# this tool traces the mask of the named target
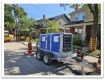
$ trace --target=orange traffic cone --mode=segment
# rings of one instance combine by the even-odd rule
[[[97,69],[101,71],[101,52],[100,52],[97,65]]]
[[[28,44],[28,54],[32,54],[32,45],[30,41]]]

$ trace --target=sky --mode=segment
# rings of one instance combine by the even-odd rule
[[[28,17],[32,17],[36,19],[37,20],[39,20],[43,18],[43,15],[45,15],[47,19],[48,18],[53,17],[58,15],[65,14],[69,17],[70,17],[68,14],[73,11],[75,10],[73,8],[69,8],[69,6],[66,7],[66,9],[65,11],[63,7],[59,7],[61,6],[58,4],[30,4],[26,3],[28,4],[18,4],[18,6],[24,8],[24,10],[28,13]]]

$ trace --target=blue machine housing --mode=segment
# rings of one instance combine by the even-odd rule
[[[68,42],[72,43],[68,46],[71,48],[72,51],[72,45],[73,41],[72,38],[73,40],[73,35],[70,33],[66,33],[60,32],[62,33],[53,33],[41,34],[40,36],[40,40],[39,38],[40,42],[40,49],[44,51],[49,51],[54,54],[56,55],[60,55],[59,56],[63,53],[64,53],[63,49],[64,45],[64,40],[63,37],[64,39],[64,34],[67,34],[71,36],[70,41]],[[66,45],[68,45],[67,43]]]

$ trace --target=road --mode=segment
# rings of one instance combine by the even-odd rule
[[[27,51],[27,47],[29,47],[24,45],[20,42],[6,42],[8,43],[4,43],[4,75],[24,75],[37,76],[50,75],[48,76],[52,75],[56,76],[61,75],[67,75],[72,76],[76,74],[72,73],[72,70],[80,70],[81,68],[80,66],[74,65],[69,65],[62,63],[58,63],[57,61],[53,61],[51,65],[46,65],[42,62],[44,61],[39,61],[36,59],[36,55],[32,56],[28,55],[24,55],[24,52]],[[97,62],[97,60],[99,59],[95,58],[89,56],[84,57],[91,61],[96,62]],[[86,68],[83,70],[88,72],[91,71],[90,69]],[[33,45],[33,49],[35,49],[35,43],[31,44]]]

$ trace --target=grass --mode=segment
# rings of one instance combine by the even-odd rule
[[[93,51],[89,50],[86,50],[85,53],[91,53],[88,55],[93,55],[98,56],[99,53],[100,55],[100,50],[96,49],[98,50]]]
[[[73,49],[78,49],[79,47],[80,46],[74,45],[73,44]]]

